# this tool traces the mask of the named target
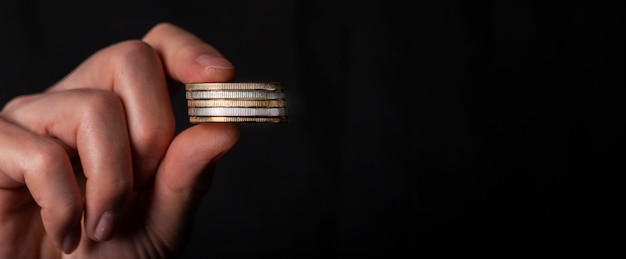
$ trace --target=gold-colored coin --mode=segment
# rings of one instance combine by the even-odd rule
[[[277,91],[281,91],[282,87],[281,83],[277,82],[231,82],[227,83],[192,83],[186,84],[186,91],[210,91],[219,90],[223,91],[225,90],[229,91],[234,90],[256,90]]]
[[[285,99],[188,99],[187,102],[187,106],[191,108],[194,107],[264,107],[268,108],[281,107],[286,107],[286,103]]]
[[[219,122],[228,122],[235,123],[244,122],[267,123],[279,123],[288,121],[286,116],[276,117],[233,117],[215,116],[211,117],[199,116],[190,116],[189,118],[191,123],[196,123]]]

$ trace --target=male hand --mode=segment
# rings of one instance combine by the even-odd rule
[[[181,82],[228,82],[234,77],[234,67],[217,50],[190,33],[172,24],[162,23],[150,30],[142,40],[131,40],[112,45],[95,53],[65,78],[42,93],[15,98],[5,106],[0,115],[0,258],[160,258],[171,256],[181,251],[186,241],[195,210],[209,186],[212,166],[237,142],[240,132],[237,124],[217,123],[195,125],[174,136],[175,125],[166,77]]]

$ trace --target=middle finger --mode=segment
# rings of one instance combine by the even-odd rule
[[[144,184],[152,177],[174,135],[175,125],[170,99],[162,64],[157,54],[150,45],[138,40],[131,40],[112,45],[97,52],[84,62],[65,78],[48,90],[52,92],[86,87],[110,91],[118,95],[122,102],[126,114],[134,161],[135,179],[135,188]]]

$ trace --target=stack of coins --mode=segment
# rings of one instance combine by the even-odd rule
[[[276,123],[287,122],[287,111],[286,102],[281,83],[275,82],[231,82],[229,83],[190,83],[185,85],[189,119],[191,123],[222,122],[237,122]]]

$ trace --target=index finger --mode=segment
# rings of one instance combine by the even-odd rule
[[[160,23],[154,27],[143,37],[143,41],[151,45],[160,56],[168,75],[173,79],[182,83],[201,82],[226,82],[232,80],[235,74],[234,66],[216,49],[212,46],[191,33],[179,27],[169,23]]]

